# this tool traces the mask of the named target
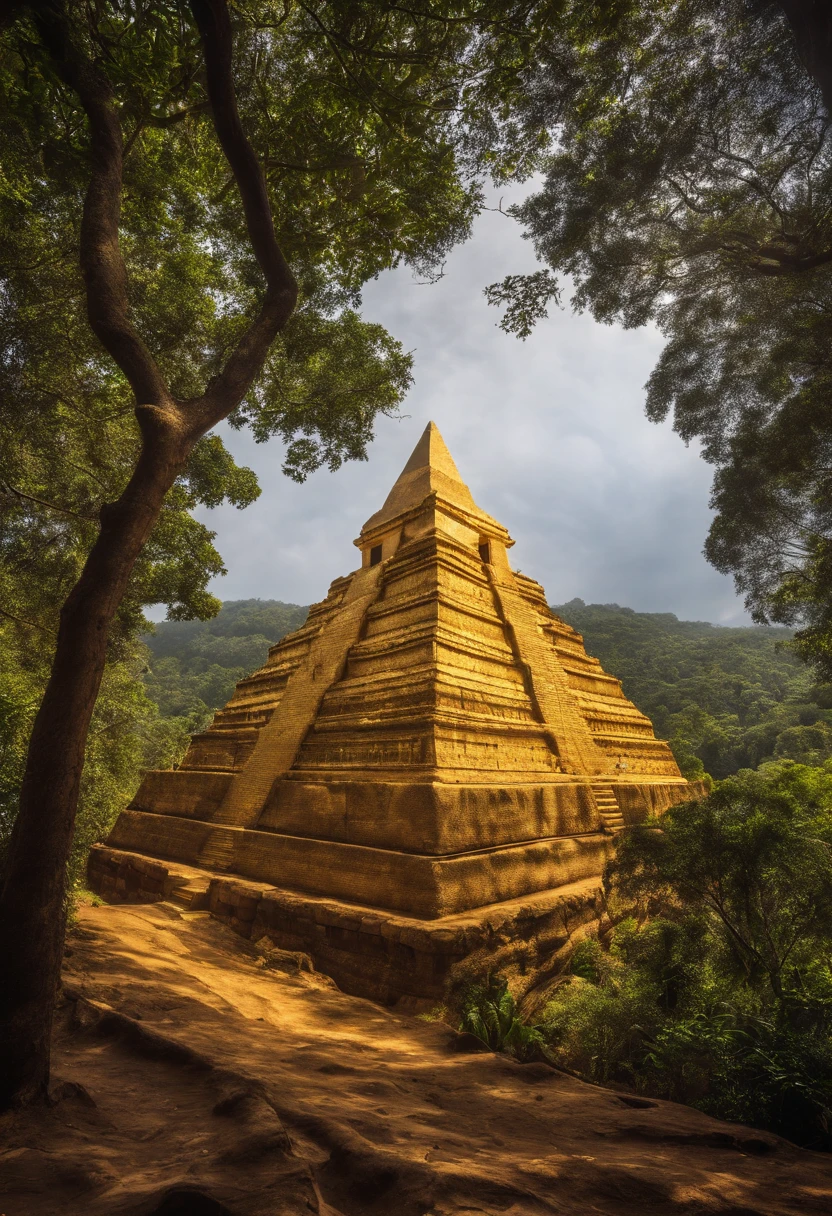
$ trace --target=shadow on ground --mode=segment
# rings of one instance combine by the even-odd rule
[[[251,1216],[435,1216],[593,1214],[604,1216],[785,1216],[832,1211],[832,1157],[803,1151],[771,1135],[724,1123],[673,1103],[644,1102],[575,1080],[540,1064],[522,1066],[502,1056],[460,1054],[451,1031],[341,993],[315,973],[286,974],[263,967],[234,934],[203,914],[180,914],[165,905],[83,908],[71,942],[55,1038],[52,1097],[49,1105],[4,1117],[0,1125],[0,1211],[10,1216]]]

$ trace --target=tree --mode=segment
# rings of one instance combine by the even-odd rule
[[[544,184],[514,210],[546,268],[527,276],[511,276],[487,290],[491,303],[507,305],[502,327],[524,337],[561,291],[560,275],[572,276],[574,305],[604,322],[633,327],[655,322],[668,340],[647,386],[647,415],[657,422],[673,414],[675,428],[686,442],[696,439],[715,470],[712,504],[717,512],[704,551],[716,568],[732,574],[756,621],[800,622],[797,645],[827,676],[832,670],[832,428],[829,402],[832,377],[832,90],[829,5],[803,0],[748,5],[744,0],[674,0],[660,5],[629,3],[603,11],[572,5],[560,31],[529,76],[524,122],[548,128],[555,143],[544,165]]]
[[[649,1094],[693,1104],[715,1116],[773,1130],[805,1146],[828,1151],[832,1145],[832,974],[832,764],[813,769],[785,761],[722,781],[707,799],[670,809],[665,816],[621,836],[604,878],[613,924],[576,946],[570,981],[557,988],[543,1018],[543,1029],[557,1058],[593,1079],[624,1081]]]
[[[751,985],[767,984],[776,1000],[783,1001],[789,989],[800,988],[800,976],[832,939],[832,780],[827,769],[788,764],[764,766],[759,772],[745,771],[720,783],[715,791],[703,800],[671,809],[663,819],[633,830],[622,839],[605,875],[605,884],[626,901],[669,901],[690,914],[704,915],[720,934],[741,975]]]
[[[31,618],[19,578],[5,618],[21,629],[50,627],[47,617],[60,605],[52,668],[34,721],[0,900],[0,1106],[38,1096],[47,1087],[51,1012],[61,962],[64,884],[89,726],[110,647],[135,634],[143,602],[167,601],[174,616],[208,615],[217,608],[203,588],[220,559],[187,513],[193,504],[228,498],[242,505],[257,492],[249,473],[236,469],[211,429],[223,419],[287,441],[286,471],[300,480],[318,464],[363,457],[376,413],[394,408],[410,382],[410,359],[380,327],[363,323],[356,311],[362,282],[400,261],[436,274],[446,251],[467,233],[481,196],[473,171],[483,149],[462,149],[465,113],[477,113],[480,67],[499,60],[504,75],[528,41],[527,22],[488,4],[479,25],[449,6],[422,12],[389,4],[265,3],[241,0],[230,15],[225,0],[88,6],[73,0],[19,0],[6,8],[2,44],[3,122],[7,157],[2,185],[4,276],[0,308],[5,348],[3,461],[9,548],[21,572],[29,533],[58,593]],[[83,298],[89,330],[78,319]]]

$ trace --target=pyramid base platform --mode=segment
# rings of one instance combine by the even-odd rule
[[[110,903],[170,900],[190,910],[205,909],[242,936],[256,941],[265,934],[279,949],[308,953],[316,968],[333,979],[344,992],[412,1010],[426,1009],[441,1001],[454,986],[491,969],[513,977],[515,992],[531,990],[542,975],[556,971],[574,936],[599,919],[602,903],[599,877],[592,877],[537,893],[438,918],[424,919],[326,897],[310,895],[100,844],[91,850],[88,871],[89,886]]]
[[[239,876],[254,881],[280,885],[312,894],[425,918],[439,918],[546,890],[601,874],[612,847],[613,836],[600,831],[538,839],[451,855],[419,854],[274,832],[228,826],[128,809],[120,815],[107,841],[111,847],[148,856],[162,856],[181,863]]]

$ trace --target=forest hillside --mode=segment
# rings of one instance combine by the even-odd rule
[[[266,661],[269,646],[302,625],[309,608],[272,600],[249,599],[226,602],[217,616],[207,621],[178,621],[157,623],[154,633],[144,637],[152,655],[145,677],[146,689],[165,717],[193,719],[197,730],[207,721],[212,713],[229,699],[237,682],[254,671]]]
[[[792,634],[784,627],[723,627],[681,620],[671,613],[641,613],[615,604],[591,605],[577,598],[553,609],[583,635],[588,652],[598,657],[606,670],[622,680],[625,693],[653,720],[658,735],[670,740],[683,772],[691,778],[706,771],[717,779],[775,757],[816,764],[832,756],[832,687],[815,685],[807,668],[785,646]],[[198,730],[231,695],[236,682],[265,662],[269,646],[304,622],[308,608],[271,600],[252,599],[227,602],[212,621],[162,622],[145,640],[151,652],[145,687],[164,717],[185,720]]]
[[[598,658],[607,671],[622,680],[625,694],[652,720],[658,736],[668,739],[685,775],[692,779],[704,772],[720,779],[743,768],[755,768],[768,759],[791,759],[806,764],[820,764],[832,755],[832,686],[816,684],[806,666],[786,647],[793,633],[784,627],[730,627],[680,620],[672,613],[642,613],[616,604],[590,605],[575,599],[552,609],[583,635],[587,651]]]

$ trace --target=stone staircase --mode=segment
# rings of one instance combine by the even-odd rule
[[[610,834],[616,834],[623,830],[626,826],[612,786],[609,781],[590,781],[597,808],[599,812],[603,831]]]
[[[167,898],[168,902],[183,910],[191,911],[204,910],[208,905],[208,894],[210,879],[198,880],[190,879],[174,887]]]
[[[196,866],[213,870],[226,871],[231,867],[234,851],[236,834],[234,829],[226,828],[213,828],[196,859]]]

